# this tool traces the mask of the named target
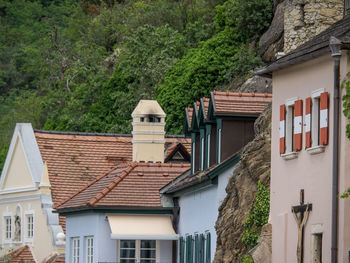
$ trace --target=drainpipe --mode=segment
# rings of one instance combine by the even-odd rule
[[[339,114],[340,96],[339,92],[340,82],[340,69],[341,47],[341,41],[333,36],[330,38],[330,42],[331,56],[333,57],[334,65],[334,80],[333,103],[333,145],[332,168],[332,206],[331,229],[331,263],[338,263],[338,206],[339,184]]]

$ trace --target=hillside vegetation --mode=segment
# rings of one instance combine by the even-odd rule
[[[273,15],[273,0],[154,0],[150,1],[122,0],[13,0],[0,2],[0,171],[16,122],[31,122],[34,128],[41,129],[92,132],[104,132],[127,133],[131,131],[131,112],[140,99],[157,99],[167,114],[167,133],[180,133],[182,129],[184,107],[203,96],[207,96],[210,91],[244,78],[253,68],[261,64],[261,59],[256,55],[257,40],[268,27]]]

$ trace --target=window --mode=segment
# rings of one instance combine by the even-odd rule
[[[34,219],[33,214],[27,214],[26,217],[26,237],[29,238],[33,238],[34,234]]]
[[[202,136],[201,141],[201,165],[200,169],[203,170],[204,168],[204,156],[205,156],[204,154],[205,150],[204,139]]]
[[[140,254],[140,262],[143,263],[156,263],[156,241],[154,240],[141,240],[140,243],[141,243]]]
[[[11,216],[6,216],[4,217],[5,221],[5,239],[7,240],[11,240],[12,236],[12,220]]]
[[[94,246],[94,241],[93,237],[87,237],[86,240],[86,255],[87,263],[93,263]]]
[[[207,137],[207,168],[211,167],[210,166],[210,134],[208,134]]]
[[[286,115],[286,152],[288,153],[293,151],[293,139],[294,121],[294,103],[293,105],[289,105],[287,108]]]
[[[72,262],[75,263],[79,263],[80,245],[80,239],[78,238],[72,238]]]
[[[195,158],[196,160],[195,155],[196,157],[195,153],[196,155],[195,150],[195,142],[192,142],[192,152],[191,156],[192,160],[192,174],[196,173],[195,172]]]
[[[157,257],[157,241],[153,240],[119,240],[119,263],[134,263],[138,262],[143,263],[156,263]]]
[[[222,137],[221,139],[222,135],[222,131],[221,127],[218,131],[218,163],[222,162],[221,161],[221,143]]]
[[[140,119],[140,122],[144,122],[145,120],[144,116],[143,118],[142,116]]]

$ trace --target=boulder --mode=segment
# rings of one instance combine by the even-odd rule
[[[237,89],[237,92],[260,93],[272,93],[272,80],[269,78],[267,78],[255,75],[251,78],[250,78],[241,86]]]
[[[258,245],[252,249],[249,253],[253,259],[254,263],[271,263],[272,261],[272,225],[270,224],[266,224],[262,229],[261,235],[258,240]]]
[[[282,2],[277,5],[273,20],[269,28],[262,36],[259,41],[259,48],[258,53],[262,58],[264,62],[271,62],[276,60],[275,54],[280,51],[283,51],[284,39],[284,18],[285,2]]]

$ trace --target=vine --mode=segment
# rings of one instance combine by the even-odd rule
[[[350,120],[350,80],[348,80],[343,82],[341,87],[345,92],[345,93],[342,98],[343,104],[343,113],[345,117],[349,120]],[[348,123],[346,127],[346,134],[349,139],[350,139],[350,123]],[[350,76],[350,72],[347,74],[349,78]]]
[[[257,241],[260,235],[261,231],[261,227],[267,223],[269,215],[270,203],[270,193],[268,188],[266,188],[259,180],[258,185],[258,190],[255,203],[252,210],[251,210],[247,219],[244,225],[245,230],[243,234],[242,241],[245,245],[251,248],[255,247],[257,245]]]

